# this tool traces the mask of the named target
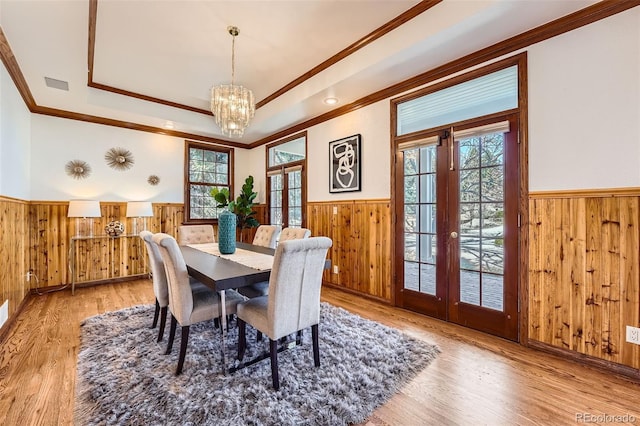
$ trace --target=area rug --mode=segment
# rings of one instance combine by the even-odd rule
[[[320,368],[314,368],[310,330],[304,333],[302,345],[279,353],[280,390],[275,392],[271,386],[270,363],[268,359],[228,375],[221,374],[220,329],[215,329],[212,321],[192,326],[182,375],[174,376],[181,339],[178,330],[172,353],[164,356],[168,331],[163,342],[156,343],[157,329],[150,330],[154,306],[138,306],[89,318],[81,324],[81,344],[79,353],[75,408],[75,424],[80,425],[338,425],[362,422],[437,356],[439,351],[437,347],[410,337],[397,330],[363,318],[326,303],[322,303],[320,330]],[[247,359],[268,350],[268,338],[257,343],[254,330],[247,326]],[[236,353],[237,327],[230,327],[227,343],[227,362],[232,362]]]

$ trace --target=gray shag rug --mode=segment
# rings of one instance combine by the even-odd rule
[[[75,423],[81,425],[338,425],[362,422],[435,358],[439,352],[437,347],[415,339],[397,330],[363,318],[322,302],[320,330],[320,368],[314,368],[310,330],[305,331],[302,345],[278,354],[281,388],[276,393],[271,386],[270,363],[267,359],[229,375],[221,374],[220,331],[209,321],[192,326],[182,375],[174,376],[180,345],[180,333],[178,327],[172,353],[164,356],[169,325],[162,343],[156,343],[157,329],[150,329],[154,306],[137,306],[88,318],[81,325],[81,345],[79,354],[75,409]],[[247,326],[247,360],[268,349],[268,338],[256,343],[255,330]],[[237,351],[237,328],[233,321],[227,339],[227,363],[233,362]]]

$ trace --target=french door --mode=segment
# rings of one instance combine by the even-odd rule
[[[399,142],[396,154],[396,194],[404,194],[396,198],[396,299],[397,304],[406,308],[513,340],[518,340],[518,268],[519,180],[518,127],[516,114],[486,120],[466,121],[462,124]]]

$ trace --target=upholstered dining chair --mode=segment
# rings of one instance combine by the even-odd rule
[[[183,367],[189,336],[190,325],[220,317],[220,298],[218,293],[206,287],[191,288],[187,268],[183,257],[177,242],[172,236],[163,233],[153,234],[153,241],[158,245],[161,256],[164,262],[168,285],[169,303],[169,310],[171,314],[171,323],[169,339],[167,346],[166,355],[171,352],[177,324],[181,325],[181,345],[176,375],[181,374]],[[235,313],[237,304],[245,299],[234,290],[227,290],[226,295],[226,309],[229,314]]]
[[[311,234],[311,230],[304,228],[299,228],[285,227],[280,234],[279,242],[298,239],[309,238]]]
[[[160,327],[157,341],[161,341],[164,333],[166,320],[167,308],[169,304],[168,287],[164,265],[158,248],[152,239],[153,233],[145,230],[140,232],[139,236],[144,242],[148,256],[152,279],[155,298],[155,308],[154,317],[151,329],[156,328],[158,321],[160,315]]]
[[[257,230],[252,244],[255,245],[276,249],[277,240],[282,228],[278,225],[260,225]],[[260,282],[247,286],[239,288],[238,292],[247,297],[250,298],[262,296],[268,294],[268,290],[269,284],[267,280],[263,282]]]
[[[280,235],[282,228],[278,225],[260,225],[257,229],[252,244],[264,247],[271,248],[275,249],[278,237]]]
[[[246,324],[250,324],[258,331],[269,337],[272,378],[273,387],[278,390],[280,386],[277,359],[279,339],[309,327],[312,329],[314,363],[316,367],[320,367],[318,326],[320,319],[320,295],[323,271],[327,252],[332,244],[332,240],[324,236],[305,239],[280,242],[276,250],[273,266],[269,282],[269,294],[240,303],[237,307],[239,333],[238,342],[238,359],[242,360],[246,347]]]
[[[210,243],[214,243],[215,239],[214,230],[212,225],[204,224],[206,225],[182,225],[178,227],[178,238],[177,240],[179,245]]]
[[[162,341],[165,328],[168,305],[169,305],[168,286],[164,264],[158,246],[152,239],[153,233],[145,230],[140,232],[139,236],[144,242],[148,256],[155,299],[155,309],[153,322],[151,328],[155,328],[158,323],[158,317],[160,317],[160,326],[157,339],[158,342]],[[200,290],[208,287],[189,276],[190,284],[193,290]]]

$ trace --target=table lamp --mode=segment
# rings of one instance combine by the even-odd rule
[[[139,201],[133,201],[127,202],[126,213],[126,217],[133,218],[133,234],[138,235],[141,231],[146,230],[147,223],[145,218],[153,216],[153,210],[151,202]],[[142,224],[138,223],[142,219]]]
[[[69,204],[67,217],[72,218],[76,218],[76,237],[89,237],[93,236],[93,217],[101,217],[100,205],[99,201],[91,200],[70,200]]]

